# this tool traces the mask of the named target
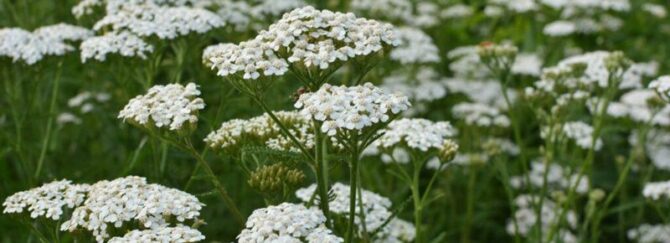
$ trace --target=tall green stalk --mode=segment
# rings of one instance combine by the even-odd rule
[[[46,155],[46,152],[48,148],[50,143],[54,120],[56,110],[56,106],[62,69],[62,60],[58,65],[57,73],[52,86],[52,91],[50,104],[49,109],[48,119],[46,129],[46,134],[43,140],[39,158],[37,164],[35,172],[33,176],[36,181],[41,173]]]

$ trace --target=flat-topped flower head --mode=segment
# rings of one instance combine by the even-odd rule
[[[117,54],[124,57],[138,57],[142,59],[146,59],[146,54],[153,52],[153,46],[147,43],[139,37],[128,32],[115,33],[111,32],[101,36],[92,37],[82,42],[80,47],[81,51],[81,59],[84,63],[91,59],[99,61],[105,61],[110,54]]]
[[[246,227],[237,237],[238,242],[243,243],[270,242],[285,242],[336,243],[343,242],[343,239],[335,235],[325,226],[326,218],[320,210],[316,208],[307,208],[301,204],[282,203],[282,204],[259,209],[255,210],[248,218],[246,223]]]
[[[652,182],[648,183],[645,185],[642,193],[645,198],[648,198],[653,200],[666,199],[670,199],[670,181],[664,181],[662,182]]]
[[[377,230],[392,216],[391,208],[392,204],[390,200],[376,193],[365,190],[361,190],[361,199],[362,205],[355,205],[356,215],[360,215],[361,207],[365,214],[365,227],[370,232]],[[330,193],[329,194],[334,196],[329,202],[329,206],[331,213],[340,214],[346,217],[349,215],[350,210],[350,186],[337,182],[330,189]],[[317,188],[316,184],[297,190],[295,194],[301,200],[308,203],[312,198]],[[355,217],[355,224],[358,225],[359,229],[362,229],[361,221],[359,217]],[[321,199],[317,195],[314,200],[317,202]],[[360,204],[358,200],[356,204]]]
[[[596,51],[567,58],[558,63],[559,64],[555,67],[561,70],[570,69],[574,69],[576,65],[583,69],[578,81],[586,85],[596,85],[604,88],[612,83],[611,76],[622,75],[628,69],[627,60],[618,52]]]
[[[664,103],[658,93],[650,89],[635,89],[637,90],[632,90],[622,95],[619,100],[615,102],[611,102],[607,108],[607,114],[614,117],[627,117],[636,122],[643,123],[652,123],[650,124],[665,126],[670,125],[670,105]]]
[[[204,109],[205,105],[203,99],[199,98],[200,92],[195,83],[190,83],[185,86],[179,84],[157,85],[150,88],[145,95],[140,95],[130,100],[128,104],[119,113],[118,118],[144,126],[160,128],[167,127],[171,130],[178,130],[185,126],[193,126],[197,123],[198,119],[197,115],[198,111]]]
[[[25,211],[30,212],[30,218],[45,217],[54,220],[60,220],[63,213],[63,206],[71,209],[83,203],[85,196],[88,192],[89,186],[85,184],[81,185],[73,184],[68,180],[61,180],[45,184],[39,187],[28,190],[15,193],[6,199],[3,204],[3,213],[21,213]]]
[[[443,80],[436,71],[431,68],[423,67],[416,72],[408,72],[405,70],[401,70],[391,73],[391,75],[384,78],[383,83],[380,87],[391,92],[399,92],[407,96],[410,100],[417,101],[431,101],[443,98],[448,94]]]
[[[560,205],[548,198],[545,198],[539,211],[542,215],[541,222],[537,222],[539,218],[537,214],[538,210],[533,206],[539,204],[540,197],[536,195],[525,194],[519,196],[514,200],[517,208],[512,217],[514,217],[518,227],[515,227],[513,221],[509,220],[506,227],[506,231],[511,235],[532,236],[532,230],[536,227],[542,227],[542,230],[548,232],[551,228],[555,227],[556,222],[562,219],[566,221],[558,231],[556,236],[563,242],[577,243],[577,239],[571,231],[577,228],[578,218],[576,213],[571,210],[566,212],[564,216],[560,216],[557,209]]]
[[[592,148],[597,151],[601,149],[603,145],[603,141],[599,138],[597,138],[594,143],[593,138],[594,128],[588,124],[580,121],[574,122],[568,122],[563,125],[562,132],[566,137],[572,140],[580,147],[584,149],[590,149]]]
[[[207,0],[81,0],[77,5],[73,7],[71,11],[75,17],[79,18],[83,16],[93,14],[97,8],[103,9],[107,15],[113,14],[125,8],[140,5],[147,5],[159,7],[179,7],[183,6],[194,7],[206,7],[213,1]]]
[[[667,242],[668,239],[670,239],[670,225],[659,224],[659,225],[643,224],[629,230],[628,229],[627,235],[630,240],[640,243],[650,243]]]
[[[666,75],[658,78],[653,81],[649,84],[649,88],[654,90],[665,99],[670,102],[670,75]]]
[[[269,76],[281,76],[287,71],[289,63],[299,68],[311,68],[322,70],[332,67],[335,62],[342,62],[356,57],[369,55],[381,51],[387,47],[398,45],[399,41],[392,25],[357,17],[350,13],[346,14],[327,10],[317,10],[309,6],[296,9],[283,15],[281,19],[274,23],[266,30],[261,31],[255,39],[235,45],[223,45],[220,50],[216,52],[220,55],[209,56],[209,60],[218,71],[219,76],[239,75],[245,79],[256,79]]]
[[[260,30],[265,28],[270,24],[265,22],[269,19],[275,19],[284,13],[292,10],[298,8],[305,6],[307,4],[302,0],[284,0],[280,1],[270,0],[257,0],[250,3],[245,1],[223,0],[218,0],[215,4],[218,9],[217,14],[227,23],[233,26],[235,31],[241,32],[249,30]]]
[[[393,49],[390,54],[390,58],[403,64],[435,63],[440,61],[440,57],[438,56],[439,50],[433,41],[431,37],[421,30],[416,28],[408,27],[401,27],[397,29],[397,34],[402,44]]]
[[[380,149],[388,149],[397,146],[404,146],[421,151],[427,151],[430,149],[439,149],[443,147],[444,141],[447,138],[456,135],[457,131],[449,122],[434,122],[429,120],[417,118],[413,119],[406,118],[393,121],[384,129],[379,132],[384,134],[372,144]]]
[[[282,135],[281,129],[271,118],[267,113],[250,119],[235,119],[228,121],[222,123],[219,129],[208,134],[204,140],[207,145],[216,149],[226,149],[240,146],[245,143],[254,142],[263,144],[273,149],[285,151],[300,151],[289,139]],[[303,116],[295,112],[288,112],[283,111],[274,113],[277,117],[301,143],[305,148],[310,149],[314,146],[314,134],[311,127],[311,122]]]
[[[93,31],[82,27],[63,23],[53,25],[45,26],[38,28],[33,31],[34,34],[46,38],[51,38],[56,39],[62,41],[80,41],[84,40],[93,36]]]
[[[466,124],[475,126],[486,127],[509,127],[511,123],[508,117],[500,109],[486,104],[476,103],[460,103],[452,108],[452,113],[456,118],[463,119]]]
[[[151,5],[130,5],[112,14],[109,14],[97,22],[94,26],[94,30],[99,30],[109,28],[116,32],[127,31],[142,37],[156,36],[160,39],[172,39],[193,33],[205,33],[215,28],[223,27],[225,24],[221,18],[208,10],[195,8],[183,7],[159,7]]]
[[[197,219],[203,206],[195,196],[179,190],[165,187],[161,185],[147,183],[145,178],[131,176],[108,181],[101,181],[91,185],[85,201],[79,207],[75,208],[70,219],[61,224],[61,231],[73,231],[82,228],[92,232],[98,242],[102,242],[110,236],[108,228],[113,227],[120,227],[127,223],[136,223],[143,228],[158,228],[168,226],[170,221],[174,219],[179,223]]]
[[[308,119],[314,119],[323,123],[321,131],[333,136],[339,131],[357,131],[378,124],[390,121],[392,117],[408,109],[411,105],[406,96],[398,94],[387,94],[381,89],[376,87],[370,83],[352,87],[324,85],[317,91],[313,93],[306,93],[301,95],[295,105],[295,107],[300,109],[300,114],[304,116]]]
[[[55,37],[60,37],[58,36],[52,37],[40,34],[36,34],[19,28],[2,28],[0,31],[0,57],[7,57],[11,58],[13,62],[21,61],[29,65],[33,65],[48,56],[62,56],[69,52],[74,51],[75,48],[63,42],[64,41]]]
[[[111,243],[140,242],[162,242],[177,243],[198,242],[204,240],[205,236],[197,230],[186,226],[178,226],[176,227],[161,227],[144,230],[134,230],[127,233],[122,237],[114,237],[107,242]]]

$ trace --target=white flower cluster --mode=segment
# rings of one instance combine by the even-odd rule
[[[593,139],[594,128],[588,124],[580,121],[574,122],[568,122],[563,125],[562,132],[567,138],[572,139],[580,147],[584,149],[591,149],[594,145],[593,149],[597,151],[601,149],[603,145],[603,139],[597,138],[594,143]]]
[[[488,2],[492,4],[494,4],[502,6],[516,13],[524,13],[533,11],[538,10],[540,6],[537,4],[535,0],[489,0]]]
[[[507,154],[513,156],[519,155],[520,151],[520,148],[512,141],[508,139],[504,138],[499,138],[491,137],[486,139],[485,139],[483,144],[483,148],[494,149],[499,150],[499,152],[502,152]]]
[[[81,227],[91,232],[99,243],[110,237],[108,230],[109,225],[119,228],[125,223],[138,222],[141,227],[154,229],[168,226],[168,220],[173,218],[179,222],[197,219],[203,205],[196,197],[185,192],[155,184],[148,184],[145,178],[133,176],[107,181],[100,181],[90,186],[85,202],[73,210],[72,217],[61,225],[61,230],[71,232]]]
[[[500,109],[487,105],[479,103],[459,103],[452,108],[452,113],[456,118],[463,119],[467,125],[471,125],[485,127],[497,126],[498,127],[509,127],[511,123],[509,119],[506,115],[502,113]]]
[[[93,34],[90,30],[80,27],[62,23],[54,25],[41,27],[32,32],[27,31],[19,28],[4,28],[0,29],[0,57],[9,57],[15,62],[20,60],[29,65],[35,64],[47,56],[61,56],[74,50],[74,47],[66,43],[66,41],[77,41],[86,39]]]
[[[372,241],[375,243],[408,243],[413,241],[416,235],[415,226],[411,223],[401,219],[397,218],[392,218],[389,222],[379,233],[380,236],[378,236]]]
[[[129,120],[144,126],[154,126],[158,128],[167,127],[171,130],[178,130],[184,126],[184,122],[190,125],[196,124],[198,120],[197,112],[205,107],[204,101],[198,97],[200,93],[195,83],[190,83],[185,86],[179,84],[157,85],[150,88],[145,95],[140,95],[130,100],[128,104],[119,113],[118,118],[125,120]]]
[[[61,180],[45,184],[39,187],[16,193],[7,198],[2,205],[4,208],[3,213],[22,213],[24,210],[30,212],[30,218],[45,217],[54,220],[60,220],[63,213],[63,207],[73,208],[81,204],[84,200],[86,193],[88,192],[89,186],[85,184],[79,185],[73,184],[68,180]]]
[[[287,138],[281,132],[280,128],[271,118],[267,113],[260,116],[245,120],[241,119],[235,119],[228,121],[222,123],[219,129],[208,134],[204,140],[210,147],[223,149],[232,147],[240,144],[245,141],[253,140],[262,143],[271,148],[279,150],[299,151],[297,147]],[[314,135],[309,120],[307,120],[301,115],[296,112],[288,112],[283,111],[274,113],[277,117],[289,130],[307,149],[311,149],[314,145]]]
[[[456,78],[449,78],[444,80],[444,83],[450,92],[455,93],[464,93],[468,98],[476,103],[484,104],[499,108],[506,109],[506,103],[502,94],[502,87],[499,81],[493,80],[481,80],[481,81]],[[506,91],[512,103],[516,99],[517,93],[512,89],[507,89]]]
[[[353,0],[350,4],[351,9],[356,12],[366,16],[373,16],[377,18],[381,18],[393,22],[402,22],[409,26],[424,28],[434,26],[439,23],[439,19],[441,7],[434,3],[426,1],[420,1],[413,3],[413,1],[405,0]]]
[[[645,198],[649,198],[653,200],[666,199],[670,199],[670,181],[665,181],[663,182],[652,182],[648,183],[645,185],[642,193]]]
[[[475,79],[477,80],[489,77],[491,75],[490,71],[486,66],[481,60],[479,55],[477,51],[477,46],[462,46],[454,49],[448,52],[447,56],[451,61],[449,65],[450,70],[454,73],[456,77],[471,79]]]
[[[623,75],[620,86],[621,89],[634,88],[644,88],[642,80],[646,77],[650,78],[658,75],[659,63],[655,61],[650,62],[641,62],[633,63]]]
[[[577,185],[578,174],[571,174],[558,164],[552,163],[546,164],[541,161],[533,161],[531,164],[531,169],[528,174],[529,183],[531,187],[542,188],[544,184],[544,176],[546,172],[546,182],[549,187],[556,190],[566,190],[573,189],[580,194],[584,194],[588,192],[589,186],[589,180],[587,176],[582,176],[582,177]],[[519,189],[527,187],[524,175],[520,175],[518,176],[514,176],[510,178],[510,183],[512,187]]]
[[[630,240],[640,243],[667,243],[670,238],[670,225],[656,225],[642,224],[635,228],[628,230],[627,235]]]
[[[666,75],[658,78],[654,80],[649,84],[649,88],[654,90],[661,95],[666,96],[662,98],[669,99],[670,99],[670,75]]]
[[[604,51],[597,51],[569,57],[559,62],[556,68],[564,70],[568,69],[572,69],[575,64],[585,65],[586,67],[582,77],[578,80],[586,85],[597,85],[601,87],[607,87],[610,81],[610,72],[607,68],[606,61],[612,53]]]
[[[565,9],[570,12],[575,11],[575,8],[588,9],[611,10],[624,12],[630,10],[630,4],[629,0],[540,0],[540,2],[550,7],[558,9]]]
[[[227,45],[221,46],[217,56],[213,57],[209,60],[218,71],[218,75],[226,76],[244,72],[243,79],[259,79],[261,72],[264,76],[283,75],[287,70],[288,63],[297,64],[308,68],[313,67],[321,69],[328,69],[334,62],[345,61],[360,56],[366,56],[379,51],[388,46],[397,46],[399,42],[392,25],[357,17],[350,13],[346,14],[327,10],[320,11],[310,6],[293,10],[285,14],[282,18],[270,26],[267,30],[261,31],[255,39],[235,45]],[[286,59],[278,57],[278,52],[285,53]]]
[[[78,4],[71,9],[72,12],[75,17],[79,18],[83,16],[92,14],[96,8],[100,8],[104,9],[106,14],[113,14],[127,7],[137,5],[148,5],[164,7],[179,7],[183,6],[204,7],[210,4],[211,0],[81,0]]]
[[[641,8],[645,11],[658,18],[666,18],[668,14],[666,9],[663,5],[650,3],[644,3]]]
[[[154,48],[153,46],[147,43],[139,37],[127,32],[115,33],[111,32],[104,35],[90,38],[81,43],[80,50],[81,48],[81,59],[84,64],[87,60],[92,59],[104,62],[109,54],[118,54],[124,57],[138,57],[145,59],[147,53],[153,52]]]
[[[419,101],[432,101],[446,97],[447,91],[443,81],[437,72],[431,68],[423,67],[416,72],[408,72],[405,70],[401,70],[397,72],[393,72],[391,75],[384,78],[381,88],[393,92],[399,92],[407,96],[410,100]]]
[[[357,198],[357,204],[355,208],[356,215],[360,215],[362,209],[365,216],[365,227],[368,232],[373,232],[380,228],[392,215],[391,209],[392,203],[389,199],[370,191],[365,190],[361,190],[361,197],[359,201]],[[329,201],[329,207],[331,212],[337,214],[341,214],[347,218],[350,211],[350,186],[340,183],[336,183],[331,186],[329,194],[334,195],[333,199]],[[317,188],[316,183],[311,186],[297,190],[295,194],[301,200],[308,203],[312,198]],[[354,220],[359,229],[363,228],[361,217],[356,217]],[[317,195],[314,200],[317,202],[321,199]],[[380,229],[382,231],[387,229]]]
[[[360,130],[373,125],[389,121],[392,116],[406,110],[411,106],[407,97],[399,94],[387,94],[381,89],[376,87],[369,82],[363,85],[351,87],[324,85],[317,91],[313,93],[306,93],[301,95],[295,104],[295,107],[301,109],[299,113],[309,119],[313,119],[324,122],[320,130],[333,137],[340,130]]]
[[[256,0],[251,3],[244,1],[224,0],[220,0],[215,2],[218,8],[217,13],[227,24],[234,26],[234,30],[239,32],[246,31],[250,29],[256,30],[260,30],[266,27],[265,21],[268,19],[273,19],[282,14],[291,10],[305,6],[307,4],[302,0],[284,0],[280,1],[270,0]]]
[[[562,20],[558,20],[545,25],[545,26],[543,30],[543,33],[548,36],[557,37],[561,37],[571,35],[576,32],[577,28],[577,27],[575,23],[571,21]]]
[[[430,149],[441,149],[446,138],[456,135],[457,131],[449,122],[433,122],[429,120],[417,118],[413,119],[407,118],[393,121],[384,129],[379,133],[383,135],[372,144],[380,149],[389,149],[395,146],[404,146],[424,152]]]
[[[102,104],[106,102],[110,99],[110,95],[108,93],[100,92],[94,92],[84,91],[69,99],[68,102],[68,108],[73,110],[60,113],[56,120],[59,125],[63,125],[71,123],[74,124],[80,124],[82,121],[78,115],[83,115],[89,113],[95,109],[96,105]]]
[[[648,157],[652,162],[656,168],[663,170],[668,171],[670,170],[670,133],[664,130],[660,129],[653,129],[648,132],[647,139],[645,146],[646,153]],[[637,145],[638,141],[638,135],[639,131],[634,131],[629,138],[629,142],[631,146]]]
[[[175,243],[179,243],[196,242],[204,240],[205,236],[197,230],[186,226],[179,226],[175,227],[162,227],[145,230],[134,230],[127,233],[122,237],[115,237],[109,240],[108,243],[144,242],[152,242]]]
[[[539,205],[540,198],[534,195],[520,195],[514,200],[517,208],[513,216],[517,223],[518,229],[517,229],[511,219],[508,221],[506,229],[509,235],[531,236],[532,230],[538,224],[539,216],[536,214],[535,205]],[[556,203],[545,197],[540,212],[542,215],[542,220],[539,224],[543,231],[548,232],[558,221],[559,216]],[[577,214],[573,211],[568,211],[565,216],[566,217],[567,225],[558,231],[558,237],[559,241],[567,243],[575,243],[579,241],[570,230],[572,229],[576,229],[578,221]]]
[[[511,68],[512,73],[525,75],[532,76],[540,76],[541,72],[541,68],[543,63],[541,59],[537,54],[529,53],[520,53],[517,54],[514,62]]]
[[[611,102],[607,110],[608,114],[614,117],[627,117],[636,122],[645,123],[650,122],[655,125],[667,126],[670,125],[670,105],[666,105],[660,109],[652,108],[649,103],[654,99],[659,98],[657,93],[655,91],[646,89],[639,89],[630,91],[621,96],[618,102]],[[653,113],[658,112],[657,115]]]
[[[440,15],[444,18],[449,19],[457,19],[466,18],[472,16],[474,12],[473,8],[467,5],[463,4],[456,4],[448,7],[448,8],[443,9]]]
[[[343,239],[335,235],[324,225],[326,218],[320,210],[316,208],[307,208],[303,205],[287,203],[282,204],[259,209],[255,210],[248,218],[246,224],[246,228],[237,236],[238,242],[243,243],[277,242],[285,242],[336,243],[343,242]]]
[[[410,27],[401,27],[396,30],[402,44],[392,50],[390,54],[390,58],[403,64],[435,63],[440,61],[440,57],[438,56],[439,50],[429,35],[419,29]]]
[[[110,29],[115,32],[120,32],[127,31],[141,37],[157,36],[160,39],[171,39],[192,33],[205,33],[212,29],[224,26],[225,22],[217,15],[207,10],[203,9],[184,7],[159,7],[152,5],[129,5],[116,12],[108,15],[97,22],[94,26],[94,30]]]

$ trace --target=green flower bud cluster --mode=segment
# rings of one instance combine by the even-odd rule
[[[248,183],[252,188],[262,193],[269,194],[284,193],[283,189],[290,189],[299,186],[305,178],[304,173],[300,170],[287,167],[281,163],[270,165],[265,165],[257,169],[251,173]]]

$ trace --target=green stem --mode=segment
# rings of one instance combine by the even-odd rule
[[[48,148],[50,143],[53,126],[55,114],[59,86],[62,69],[62,60],[58,65],[57,73],[52,86],[52,91],[46,130],[46,134],[43,140],[42,146],[36,169],[34,175],[34,179],[37,180],[41,172],[46,154]]]
[[[332,228],[332,222],[330,216],[328,194],[329,189],[328,178],[328,167],[326,158],[327,156],[327,141],[324,137],[319,128],[319,123],[315,120],[313,122],[315,129],[315,149],[316,171],[317,182],[319,197],[319,206],[322,211],[326,217],[327,221],[326,222],[327,226]]]
[[[356,139],[358,138],[354,138],[355,143],[352,143],[352,150],[350,165],[350,197],[349,218],[347,234],[347,238],[346,242],[351,243],[353,242],[355,232],[354,231],[354,224],[356,215],[355,212],[356,204],[357,186],[358,180],[357,181],[358,170],[358,162],[359,158],[358,145]]]
[[[420,194],[420,188],[419,184],[420,182],[420,178],[421,166],[416,164],[422,164],[418,162],[415,162],[413,173],[411,189],[412,196],[414,204],[414,210],[415,232],[415,242],[420,243],[424,242],[422,231],[422,223],[423,205]]]
[[[470,166],[469,171],[469,175],[467,187],[466,210],[465,223],[464,221],[461,238],[461,242],[467,243],[470,242],[470,233],[472,221],[474,205],[474,199],[475,191],[474,189],[476,181],[476,176],[477,174],[475,170],[474,166]]]

